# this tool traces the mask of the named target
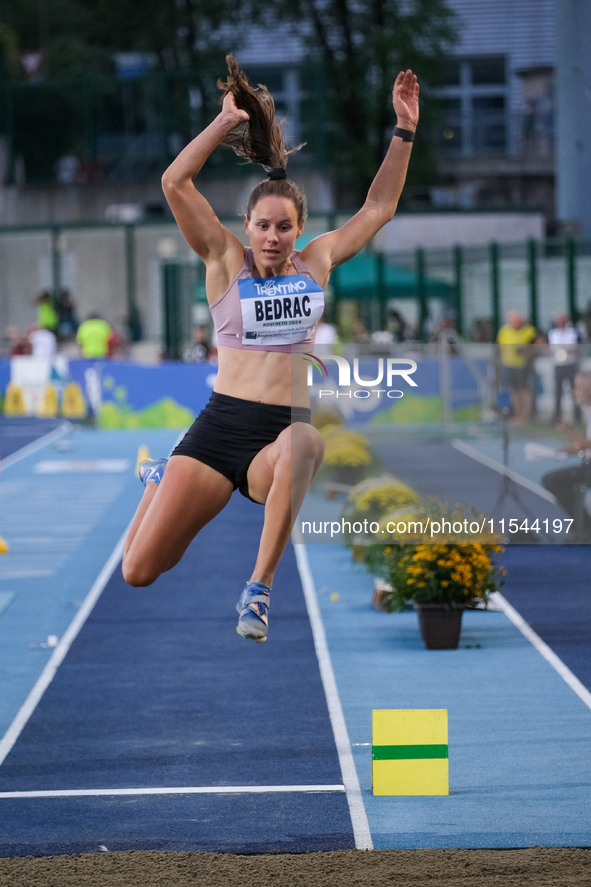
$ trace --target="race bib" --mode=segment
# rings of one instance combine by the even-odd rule
[[[314,282],[299,274],[267,278],[247,278],[238,280],[243,327],[242,345],[287,345],[301,342],[308,338],[312,328],[322,316],[324,309],[324,290]]]

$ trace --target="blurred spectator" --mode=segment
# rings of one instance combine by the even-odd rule
[[[107,357],[111,359],[115,357],[123,357],[127,355],[127,341],[124,335],[113,329],[107,343],[108,349]]]
[[[34,324],[29,330],[27,336],[32,348],[32,356],[41,359],[51,359],[55,356],[57,348],[57,342],[55,334],[49,330],[41,328],[38,324]]]
[[[352,327],[352,341],[356,343],[363,344],[367,343],[371,340],[364,322],[360,318],[356,318],[353,322]]]
[[[327,323],[322,317],[318,322],[315,339],[315,344],[325,346],[329,346],[330,350],[338,341],[338,336],[336,328],[331,324]]]
[[[183,350],[183,360],[186,362],[197,363],[209,361],[213,359],[217,356],[217,352],[211,343],[207,327],[202,325],[193,328],[192,333],[192,342]]]
[[[506,314],[507,323],[499,329],[497,341],[500,346],[500,355],[502,370],[501,385],[509,389],[513,411],[514,420],[521,424],[527,423],[531,418],[533,405],[533,392],[530,382],[530,364],[529,359],[532,354],[530,346],[538,336],[536,329],[530,324],[525,321],[517,310],[513,309]]]
[[[394,309],[388,310],[387,330],[392,333],[393,339],[397,342],[403,342],[406,337],[406,322],[400,313]]]
[[[100,162],[87,159],[82,159],[79,163],[76,180],[81,184],[91,184],[102,181],[103,176],[103,168]]]
[[[542,485],[552,493],[565,511],[576,520],[579,509],[578,496],[585,493],[585,488],[589,486],[589,468],[584,458],[579,465],[565,468],[545,474],[542,478]],[[576,373],[574,384],[573,395],[576,402],[587,410],[587,425],[584,437],[562,422],[558,428],[570,438],[570,446],[561,448],[563,452],[581,455],[588,453],[591,448],[591,371]],[[578,528],[588,534],[591,529],[591,517],[583,506],[583,527]]]
[[[79,327],[77,333],[76,338],[84,358],[97,359],[108,357],[108,345],[112,332],[111,326],[96,313],[92,313]]]
[[[75,184],[77,180],[79,165],[79,160],[74,154],[66,154],[59,158],[56,164],[56,179],[59,184],[68,185]]]
[[[53,299],[51,295],[48,291],[43,291],[33,300],[37,305],[37,322],[40,328],[47,329],[53,332],[57,329],[59,320],[58,314],[54,305]]]
[[[548,340],[554,363],[555,401],[553,423],[561,422],[561,406],[564,383],[568,381],[571,394],[574,389],[574,381],[578,366],[578,344],[579,340],[577,331],[570,321],[568,315],[563,313],[556,318],[553,326],[548,333]],[[580,406],[574,398],[575,422],[581,422],[581,411]]]
[[[61,340],[73,339],[78,328],[78,323],[75,312],[75,308],[69,290],[62,288],[57,305],[58,317],[58,335]]]
[[[394,337],[391,331],[386,330],[372,332],[371,339],[371,343],[388,354],[394,341]],[[372,353],[376,350],[374,349]]]
[[[32,345],[27,335],[16,328],[12,326],[8,326],[5,331],[5,337],[8,341],[8,357],[27,355],[32,354]]]
[[[451,315],[443,315],[437,323],[433,331],[433,340],[436,344],[436,352],[443,343],[447,343],[448,347],[447,353],[452,354],[458,354],[457,348],[455,347],[459,340],[459,337],[455,327],[455,318]]]
[[[491,320],[488,318],[478,318],[473,321],[471,333],[471,341],[481,343],[493,342],[493,329]]]

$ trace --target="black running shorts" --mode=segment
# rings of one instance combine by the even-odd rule
[[[250,499],[248,492],[247,471],[257,453],[275,440],[284,429],[296,422],[311,423],[311,412],[309,408],[259,403],[213,392],[207,405],[197,418],[183,439],[173,451],[172,456],[179,455],[188,456],[206,464],[230,480],[235,490],[239,489],[244,496]]]

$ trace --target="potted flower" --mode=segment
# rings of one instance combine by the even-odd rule
[[[382,515],[404,507],[418,507],[422,499],[411,487],[395,476],[388,474],[384,474],[378,477],[369,477],[357,484],[350,490],[342,512],[344,527],[343,536],[346,543],[352,546],[356,558],[363,561],[366,546],[374,542],[376,536],[386,542],[389,536],[380,535]]]
[[[486,603],[491,592],[497,590],[499,583],[496,575],[505,573],[503,566],[496,570],[491,559],[491,554],[504,550],[500,545],[490,542],[479,543],[465,542],[446,542],[435,544],[420,543],[415,545],[395,544],[385,547],[383,557],[387,566],[391,591],[384,602],[388,611],[402,611],[410,601],[418,613],[420,628],[427,649],[454,649],[458,647],[463,610],[481,603]]]
[[[375,461],[369,447],[367,439],[361,434],[340,425],[326,424],[320,430],[325,443],[324,464],[331,472],[333,481],[342,485],[352,485],[358,482],[367,468]]]

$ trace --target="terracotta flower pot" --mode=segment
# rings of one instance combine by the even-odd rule
[[[424,643],[427,649],[457,649],[461,631],[462,613],[466,607],[458,606],[451,608],[441,604],[426,604],[412,603],[418,614],[420,628]]]

